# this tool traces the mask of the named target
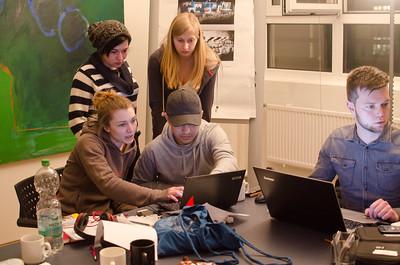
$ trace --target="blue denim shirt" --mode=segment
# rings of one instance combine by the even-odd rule
[[[323,180],[332,181],[337,174],[338,176],[341,189],[342,203],[341,207],[362,211],[370,206],[370,204],[379,198],[386,200],[394,208],[400,208],[400,131],[392,126],[388,125],[384,130],[379,138],[369,144],[365,144],[357,135],[355,125],[349,125],[334,130],[324,143],[320,151],[318,161],[310,177],[312,177]]]

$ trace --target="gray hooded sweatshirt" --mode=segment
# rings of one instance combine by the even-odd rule
[[[183,185],[185,177],[214,173],[226,172],[237,170],[237,160],[234,156],[230,143],[226,134],[219,125],[207,122],[203,119],[197,136],[191,144],[184,145],[180,145],[175,142],[172,132],[167,122],[164,127],[162,133],[146,146],[144,150],[136,164],[133,176],[133,181],[137,183],[141,183],[156,184],[149,186],[156,187],[164,187],[163,183],[168,186],[175,185]]]

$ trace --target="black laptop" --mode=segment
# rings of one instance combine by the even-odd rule
[[[228,172],[204,175],[188,177],[185,180],[183,197],[180,202],[180,206],[181,208],[187,205],[208,203],[222,209],[226,209],[236,204],[244,177],[245,173],[245,170],[240,170],[236,171],[232,171]]]
[[[376,223],[376,220],[368,219],[363,213],[349,210],[341,209],[337,197],[333,182],[324,181],[311,178],[291,175],[271,170],[253,167],[265,199],[269,212],[270,216],[276,219],[302,225],[325,232],[333,233],[339,230],[346,231],[344,217],[360,224],[371,224]]]

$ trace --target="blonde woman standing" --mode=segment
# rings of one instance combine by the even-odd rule
[[[195,15],[188,13],[181,13],[176,16],[171,24],[167,35],[161,47],[152,54],[149,59],[148,69],[149,91],[149,101],[152,114],[153,138],[160,134],[166,121],[163,114],[165,111],[165,104],[168,97],[171,92],[177,89],[184,88],[194,88],[200,97],[203,113],[202,118],[207,121],[211,121],[211,109],[213,104],[214,94],[214,88],[218,69],[220,64],[220,60],[218,56],[212,49],[207,46],[198,20]]]

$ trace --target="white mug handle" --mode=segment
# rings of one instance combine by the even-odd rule
[[[245,188],[244,189],[246,194],[248,194],[250,191],[250,187],[249,183],[245,180],[244,179],[244,184]]]
[[[48,242],[44,242],[43,247],[43,254],[44,258],[48,258],[52,253],[52,249],[50,243]]]
[[[148,264],[148,253],[147,252],[143,252],[142,255],[142,263],[144,264]]]

